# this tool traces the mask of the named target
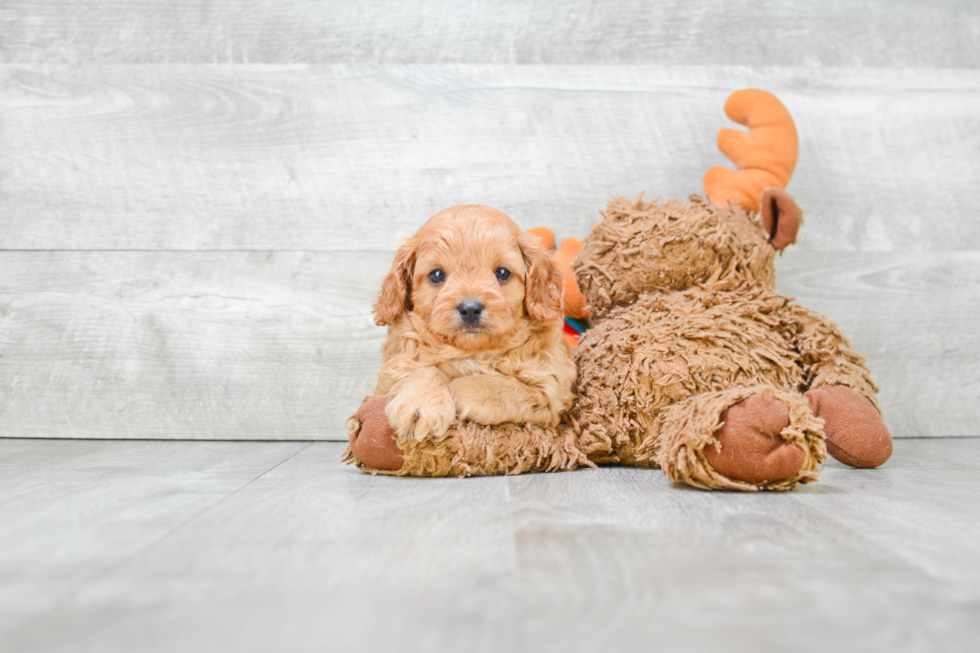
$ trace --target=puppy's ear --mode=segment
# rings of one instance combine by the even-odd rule
[[[415,243],[413,238],[403,242],[397,251],[391,268],[384,278],[381,290],[373,309],[376,324],[380,326],[386,326],[392,323],[405,312],[412,310],[411,295],[411,277],[413,272],[415,259]]]
[[[518,238],[526,266],[525,291],[525,308],[531,317],[541,321],[556,321],[562,318],[564,279],[561,269],[548,252],[541,247],[540,238],[522,231]]]

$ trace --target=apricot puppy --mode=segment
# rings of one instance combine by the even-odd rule
[[[509,422],[555,425],[571,403],[576,372],[570,349],[562,335],[562,300],[564,281],[560,268],[540,246],[538,237],[521,231],[509,217],[491,207],[472,205],[451,207],[436,214],[398,249],[374,308],[376,324],[389,327],[383,351],[385,361],[374,394],[390,397],[385,413],[399,438],[442,436],[456,418],[487,425]]]

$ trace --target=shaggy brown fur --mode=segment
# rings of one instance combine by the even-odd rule
[[[757,222],[745,211],[719,208],[695,196],[689,204],[670,200],[660,204],[643,201],[642,194],[635,204],[621,197],[613,199],[603,213],[604,218],[589,234],[585,251],[578,256],[574,265],[577,280],[595,319],[599,319],[613,307],[632,303],[644,292],[681,290],[727,278],[755,279],[770,285],[774,283],[773,261],[775,253]]]
[[[495,426],[489,426],[457,420],[445,434],[422,441],[412,439],[396,440],[404,455],[404,463],[396,470],[371,469],[356,459],[350,447],[345,454],[344,460],[356,462],[364,471],[402,476],[458,477],[500,475],[510,475],[533,472],[549,472],[574,470],[581,466],[596,467],[578,447],[574,429],[565,424],[554,427],[531,424],[508,423]],[[353,418],[350,425],[355,440],[361,424]]]
[[[599,307],[600,319],[583,337],[576,353],[579,375],[574,416],[580,428],[579,445],[594,462],[662,467],[672,479],[707,488],[754,489],[791,489],[796,483],[816,480],[818,464],[826,458],[823,430],[800,393],[830,384],[852,387],[876,405],[875,388],[861,358],[831,323],[772,289],[774,252],[761,225],[742,209],[720,209],[695,196],[687,204],[616,200],[610,203],[575,264],[577,279],[591,307]],[[720,427],[726,409],[759,392],[774,395],[790,407],[789,425],[778,435],[805,453],[803,470],[791,477],[751,485],[725,478],[710,467],[703,453]]]

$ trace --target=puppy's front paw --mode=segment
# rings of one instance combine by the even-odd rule
[[[455,410],[460,419],[482,424],[497,424],[504,420],[495,419],[499,410],[496,401],[492,401],[488,377],[481,375],[457,377],[449,382],[449,388],[455,403]]]
[[[547,396],[539,390],[530,388],[515,378],[511,377],[484,375],[472,375],[455,378],[449,382],[449,389],[455,401],[456,412],[459,419],[485,425],[497,425],[505,422],[522,423],[534,423],[549,426],[557,425],[560,414],[549,405]]]
[[[447,388],[441,392],[414,392],[406,390],[395,395],[387,404],[386,411],[390,424],[400,437],[421,440],[429,436],[440,436],[445,434],[456,415],[455,403]]]

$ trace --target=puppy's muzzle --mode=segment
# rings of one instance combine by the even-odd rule
[[[479,326],[482,320],[484,309],[484,304],[479,301],[467,299],[461,302],[457,305],[456,309],[463,323],[467,326]]]

